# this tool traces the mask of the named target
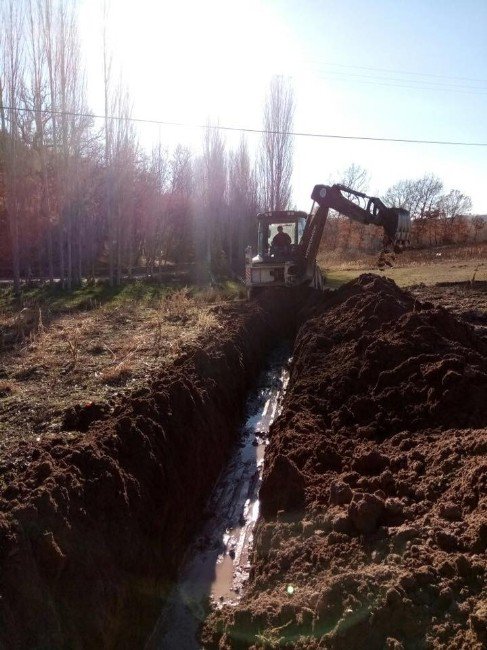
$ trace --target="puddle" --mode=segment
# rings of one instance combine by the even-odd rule
[[[247,402],[246,415],[238,445],[234,451],[228,464],[220,476],[206,507],[207,518],[202,529],[190,548],[178,583],[173,590],[150,638],[146,645],[146,650],[162,649],[195,650],[201,648],[196,638],[198,629],[208,612],[208,600],[216,607],[236,603],[240,598],[250,571],[249,557],[252,546],[254,527],[259,515],[259,505],[258,494],[261,482],[267,436],[271,424],[280,411],[281,400],[288,382],[288,370],[289,348],[283,347],[274,351]]]

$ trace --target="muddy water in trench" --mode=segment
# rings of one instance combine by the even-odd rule
[[[238,445],[234,451],[228,464],[221,474],[206,508],[207,518],[205,524],[188,551],[186,564],[146,646],[146,650],[164,649],[195,650],[200,648],[197,638],[198,628],[208,612],[208,600],[216,607],[237,602],[241,596],[250,569],[249,556],[252,544],[253,530],[259,514],[258,494],[261,482],[267,436],[271,424],[280,411],[280,405],[288,380],[288,360],[290,352],[288,347],[283,346],[272,353],[255,389],[251,393],[247,402],[246,415]]]

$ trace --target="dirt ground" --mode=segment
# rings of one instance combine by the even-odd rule
[[[466,282],[462,283],[446,282],[430,286],[423,285],[417,285],[409,287],[409,291],[421,301],[430,301],[433,305],[444,307],[454,314],[467,321],[475,327],[487,326],[487,280],[472,283]]]
[[[487,338],[485,328],[485,287],[416,288],[413,295],[381,277],[365,274],[301,313],[304,321],[296,340],[290,382],[281,414],[272,427],[260,497],[262,517],[257,528],[251,578],[240,605],[211,614],[203,630],[204,646],[210,648],[266,648],[270,647],[351,649],[484,648],[487,643],[487,459]],[[454,313],[440,305],[454,305]]]

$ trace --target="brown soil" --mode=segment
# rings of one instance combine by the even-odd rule
[[[487,333],[487,281],[476,281],[472,283],[468,282],[462,283],[442,283],[432,286],[419,285],[409,288],[410,292],[421,301],[428,301],[435,305],[444,307],[462,319],[468,322],[477,328],[486,328],[482,331]]]
[[[235,609],[212,613],[203,630],[204,647],[235,648],[291,647],[296,648],[483,648],[487,643],[487,495],[487,340],[482,327],[476,328],[444,308],[425,303],[398,288],[392,281],[366,274],[301,313],[304,318],[311,316],[298,333],[289,386],[282,414],[272,426],[261,493],[261,519],[257,527],[253,569],[245,597]]]
[[[141,647],[156,618],[180,564],[186,545],[200,520],[205,501],[230,451],[249,381],[259,369],[266,350],[276,337],[276,328],[289,320],[285,305],[277,301],[264,309],[257,304],[228,305],[213,309],[219,326],[206,336],[204,342],[187,347],[174,362],[154,373],[148,382],[114,405],[102,420],[93,422],[93,406],[69,414],[75,429],[89,429],[84,433],[46,435],[38,442],[31,440],[8,446],[0,459],[0,643],[9,648],[47,647],[52,648]]]

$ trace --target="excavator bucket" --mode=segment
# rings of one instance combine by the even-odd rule
[[[389,208],[382,216],[384,230],[389,242],[395,252],[400,252],[410,244],[411,228],[411,219],[408,211],[401,208]]]
[[[410,244],[411,226],[411,219],[408,211],[400,208],[390,208],[381,214],[382,225],[384,229],[384,238],[383,247],[379,255],[377,263],[379,270],[383,271],[387,267],[394,267],[395,254],[403,251]]]

